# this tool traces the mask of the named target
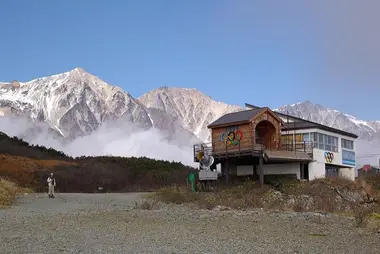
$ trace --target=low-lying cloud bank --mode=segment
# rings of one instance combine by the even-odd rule
[[[85,156],[99,156],[106,155],[132,157],[130,156],[140,157],[144,156],[150,158],[181,162],[186,165],[195,166],[193,160],[192,147],[194,143],[198,143],[200,140],[190,136],[186,133],[169,133],[156,129],[140,130],[132,123],[108,122],[89,135],[81,137],[69,142],[64,142],[61,138],[54,137],[53,132],[46,123],[37,123],[21,117],[0,117],[0,130],[10,136],[17,136],[32,144],[37,144],[63,151],[67,154],[74,157]]]
[[[193,144],[201,141],[187,132],[181,131],[179,127],[177,132],[167,132],[156,129],[142,130],[133,123],[120,121],[114,122],[108,122],[104,124],[94,132],[87,136],[81,137],[69,142],[64,142],[64,139],[57,137],[59,132],[52,131],[46,123],[37,123],[21,117],[0,117],[0,130],[9,135],[19,137],[32,144],[37,144],[56,149],[64,152],[69,155],[74,157],[85,156],[111,156],[140,157],[144,156],[150,158],[181,162],[186,165],[193,166],[197,166],[193,161]],[[380,141],[376,141],[370,142],[358,139],[356,142],[357,164],[357,168],[364,164],[378,165],[380,155]]]

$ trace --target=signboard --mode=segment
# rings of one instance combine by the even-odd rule
[[[342,164],[353,166],[357,165],[356,164],[355,153],[354,151],[343,150],[342,148]]]

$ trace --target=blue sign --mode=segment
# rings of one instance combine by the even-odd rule
[[[355,166],[356,164],[355,156],[355,152],[353,151],[343,150],[342,148],[342,164],[350,165],[351,166]]]

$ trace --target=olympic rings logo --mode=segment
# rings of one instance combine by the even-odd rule
[[[240,144],[240,142],[243,138],[243,134],[240,130],[236,130],[234,131],[230,131],[227,135],[227,131],[226,133],[222,133],[220,137],[220,140],[226,144],[228,146],[232,146],[230,145],[236,146]]]
[[[334,154],[331,152],[325,152],[324,155],[326,162],[330,163],[332,162],[334,158]]]

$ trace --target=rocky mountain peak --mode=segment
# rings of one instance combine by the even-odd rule
[[[161,87],[146,93],[137,99],[119,87],[110,85],[106,81],[78,67],[67,72],[36,79],[23,83],[0,83],[0,115],[8,115],[9,113],[22,114],[35,121],[43,121],[62,135],[73,139],[79,136],[87,135],[96,130],[109,120],[117,120],[119,124],[124,121],[136,123],[141,129],[157,128],[177,136],[181,135],[187,144],[194,136],[200,140],[206,142],[210,140],[210,133],[207,126],[218,118],[225,114],[242,110],[244,109],[237,105],[229,105],[214,99],[194,88],[166,87]],[[363,121],[354,117],[318,104],[313,104],[310,100],[286,105],[274,110],[357,134],[361,140],[367,141],[380,140],[380,121]]]

